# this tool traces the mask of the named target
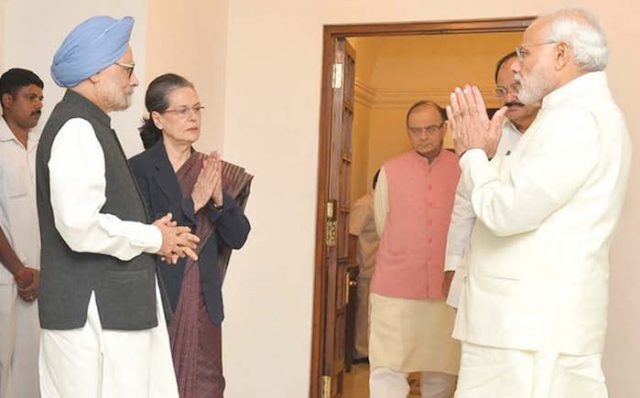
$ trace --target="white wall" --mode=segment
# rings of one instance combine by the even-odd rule
[[[143,149],[136,129],[142,116],[147,24],[147,4],[145,0],[57,0],[53,1],[43,0],[28,1],[16,0],[5,0],[2,30],[3,36],[3,52],[2,65],[4,70],[14,67],[22,67],[33,71],[45,82],[43,115],[38,126],[42,128],[54,106],[62,97],[64,90],[55,85],[50,75],[49,70],[54,54],[64,38],[77,24],[94,15],[107,15],[117,18],[129,15],[136,19],[132,35],[131,45],[133,49],[136,66],[135,72],[141,82],[133,97],[133,104],[128,110],[111,114],[113,125],[128,155]]]

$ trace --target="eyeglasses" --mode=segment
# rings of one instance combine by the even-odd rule
[[[432,125],[421,127],[408,127],[409,132],[414,135],[419,135],[422,131],[426,131],[429,134],[434,134],[440,131],[445,122],[443,121],[441,124],[437,125]]]
[[[174,109],[168,109],[161,113],[173,113],[180,118],[187,118],[191,111],[197,116],[200,116],[201,112],[205,107],[200,105],[196,105],[192,107],[182,106],[178,108]]]
[[[511,84],[507,87],[498,85],[495,89],[495,94],[498,98],[502,98],[506,97],[509,93],[513,93],[517,95],[519,90],[521,86],[520,83],[516,82]]]
[[[119,66],[128,70],[128,74],[129,78],[131,77],[134,71],[135,65],[135,63],[131,63],[131,64],[116,62],[115,64]]]
[[[539,43],[525,45],[523,44],[519,46],[515,49],[518,60],[521,61],[523,60],[525,56],[530,54],[530,52],[527,48],[533,47],[551,44],[555,44],[558,42],[556,41],[549,41],[545,42]]]

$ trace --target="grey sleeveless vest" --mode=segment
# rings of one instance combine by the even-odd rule
[[[37,199],[41,236],[41,288],[39,296],[39,315],[42,328],[63,330],[83,327],[86,322],[88,306],[92,290],[94,291],[102,328],[116,330],[142,330],[157,326],[155,284],[155,271],[156,261],[153,255],[142,254],[127,262],[108,255],[75,252],[70,249],[56,229],[50,197],[48,164],[54,139],[63,125],[72,118],[81,118],[91,123],[105,156],[106,201],[100,212],[114,215],[123,220],[149,223],[144,203],[128,165],[127,161],[114,130],[110,129],[110,117],[94,104],[79,94],[68,90],[63,99],[55,107],[43,130],[37,151],[36,166]]]

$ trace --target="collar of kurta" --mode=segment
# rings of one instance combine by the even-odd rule
[[[4,117],[0,117],[0,141],[5,142],[5,141],[16,140],[15,135],[13,134],[8,126]]]
[[[94,103],[79,93],[70,89],[68,89],[65,94],[62,101],[69,103],[74,106],[78,108],[83,112],[86,112],[97,119],[100,122],[111,128],[111,120],[108,114],[106,113]]]
[[[514,125],[512,121],[506,118],[505,117],[502,128],[503,130],[503,135],[505,129],[508,129],[520,135],[524,134]]]
[[[563,86],[553,91],[543,98],[542,104],[542,108],[556,107],[565,103],[569,100],[585,93],[593,94],[594,90],[598,88],[603,89],[607,89],[607,78],[605,72],[589,72],[567,83]]]
[[[22,146],[22,145],[18,140],[10,129],[4,117],[0,117],[0,142],[5,142],[14,140]],[[28,147],[35,147],[40,137],[41,131],[36,127],[29,132],[28,137]]]

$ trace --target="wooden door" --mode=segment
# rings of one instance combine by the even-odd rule
[[[340,214],[337,210],[348,209],[348,198],[339,196],[347,194],[350,161],[351,129],[351,120],[353,112],[353,53],[345,41],[345,37],[439,35],[496,32],[522,32],[533,21],[533,17],[495,19],[399,23],[342,25],[325,25],[323,32],[323,60],[320,116],[318,187],[316,221],[316,244],[314,278],[313,331],[311,353],[311,373],[309,394],[311,398],[327,396],[340,397],[342,393],[343,362],[339,359],[344,357],[342,329],[338,328],[344,317],[346,272],[342,270],[339,258],[346,257],[338,248],[348,221],[348,214]],[[332,77],[335,63],[340,66],[343,77],[340,85],[332,84]],[[336,224],[327,223],[328,209]],[[327,245],[328,238],[336,239],[334,245]],[[347,200],[341,203],[341,197]]]
[[[351,150],[354,106],[355,66],[355,51],[344,38],[336,40],[334,52],[335,58],[333,69],[331,109],[331,123],[330,132],[331,140],[329,160],[330,164],[329,183],[326,208],[326,239],[325,262],[327,292],[325,306],[325,334],[322,370],[323,377],[322,388],[322,398],[342,398],[345,357],[349,279],[348,267],[353,257],[350,253],[350,240],[348,231],[350,204],[350,179],[352,156]]]

